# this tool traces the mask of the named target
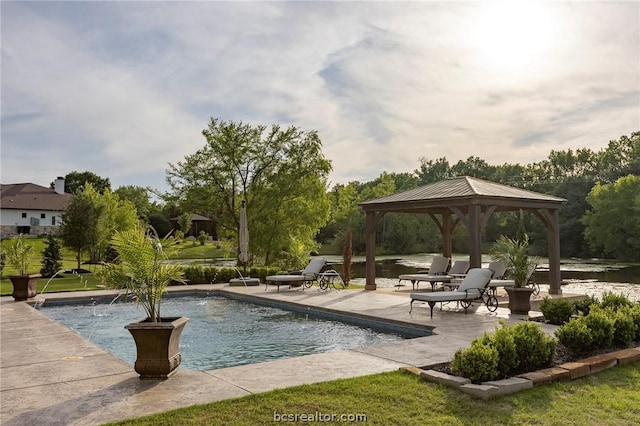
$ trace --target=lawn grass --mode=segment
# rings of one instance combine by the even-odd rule
[[[352,422],[356,424],[385,425],[625,425],[635,425],[640,417],[640,361],[632,364],[614,368],[576,380],[560,382],[497,398],[487,402],[470,396],[451,388],[423,381],[416,375],[400,371],[289,388],[170,411],[111,424],[116,425],[258,425],[274,424],[274,414],[312,414],[319,413],[336,416],[362,414],[366,416],[366,421]],[[334,422],[318,422],[317,424],[344,424],[337,418]]]
[[[74,274],[61,274],[62,278],[56,278],[51,280],[44,278],[38,280],[37,293],[40,294],[46,285],[45,293],[56,292],[86,290],[94,290],[100,288],[100,281],[94,274],[103,266],[92,264],[87,264],[89,254],[85,252],[82,261],[82,267],[91,273],[78,275]],[[210,242],[200,245],[199,241],[194,244],[188,241],[184,241],[176,246],[177,250],[174,257],[178,259],[214,259],[221,256],[223,251]],[[42,266],[42,253],[46,246],[46,238],[32,238],[27,241],[34,246],[32,265],[29,269],[28,273],[39,273]],[[15,274],[17,270],[5,264],[0,281],[0,295],[10,295],[14,289],[8,277]],[[61,246],[62,264],[62,269],[69,270],[77,268],[76,252]],[[2,246],[8,240],[1,240]]]

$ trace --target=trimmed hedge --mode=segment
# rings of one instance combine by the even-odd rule
[[[240,276],[239,272],[234,268],[202,267],[204,266],[189,266],[183,268],[184,275],[190,284],[204,284],[227,283],[234,278],[239,278]],[[246,274],[242,273],[244,277],[259,277],[261,282],[265,282],[266,276],[276,274],[280,271],[278,267],[252,267],[248,269]]]
[[[543,367],[550,366],[554,358],[557,344],[555,339],[546,335],[540,326],[533,322],[527,321],[511,327],[502,322],[500,327],[493,333],[486,333],[481,337],[474,340],[469,348],[459,350],[455,353],[451,366],[452,370],[476,383],[508,377],[517,374],[536,370]]]
[[[561,325],[569,321],[571,317],[575,314],[575,303],[570,300],[562,298],[558,299],[552,299],[546,296],[540,304],[540,309],[546,320],[555,325]]]
[[[589,305],[588,314],[580,312],[578,317],[561,326],[555,333],[560,343],[570,351],[576,354],[588,353],[594,349],[608,349],[616,347],[628,347],[635,341],[640,341],[640,305],[632,303],[626,296],[609,293],[604,293],[602,302],[594,301]]]

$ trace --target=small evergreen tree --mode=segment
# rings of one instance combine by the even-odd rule
[[[45,248],[42,253],[43,257],[43,265],[40,271],[40,273],[43,277],[48,278],[56,274],[62,267],[61,259],[62,259],[59,241],[51,235],[48,235]]]

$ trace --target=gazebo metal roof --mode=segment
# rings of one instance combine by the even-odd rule
[[[481,232],[493,212],[525,210],[531,211],[548,227],[549,253],[550,293],[560,294],[559,245],[558,213],[560,208],[567,200],[556,197],[467,176],[440,181],[402,192],[360,203],[367,216],[367,264],[366,268],[367,280],[366,289],[375,289],[375,230],[380,217],[389,212],[416,213],[426,213],[436,222],[443,236],[443,255],[451,257],[453,228],[459,223],[463,223],[469,231],[470,245],[470,267],[480,267],[481,259]]]
[[[360,203],[364,210],[389,211],[397,211],[406,212],[410,210],[432,211],[445,209],[449,206],[461,206],[468,205],[472,199],[475,203],[496,205],[499,210],[516,210],[565,204],[565,199],[467,176],[443,180],[402,192]]]

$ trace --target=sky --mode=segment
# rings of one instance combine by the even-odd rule
[[[439,1],[333,2],[282,1],[278,2],[143,2],[139,1],[1,2],[1,183],[30,182],[46,186],[57,177],[75,171],[89,171],[110,179],[113,189],[129,184],[166,190],[166,169],[206,145],[202,132],[211,118],[259,125],[295,126],[304,131],[318,131],[325,157],[333,162],[328,184],[371,181],[383,172],[412,172],[420,167],[420,159],[448,158],[450,165],[474,155],[494,165],[509,163],[528,164],[546,159],[551,150],[590,148],[596,152],[618,137],[640,130],[640,1],[614,2]]]

